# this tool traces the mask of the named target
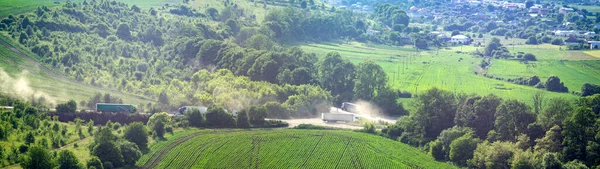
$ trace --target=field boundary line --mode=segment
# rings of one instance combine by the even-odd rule
[[[352,138],[351,136],[346,144],[346,146],[345,146],[341,156],[340,157],[340,158],[337,163],[335,167],[337,169],[340,163],[344,156],[346,151],[347,151],[349,145],[352,140]]]
[[[154,168],[158,165],[164,156],[172,149],[186,141],[195,137],[203,133],[199,132],[196,132],[196,133],[190,135],[182,138],[180,138],[175,141],[159,151],[160,152],[157,152],[151,157],[147,163],[140,167],[141,169],[145,169]]]
[[[304,168],[304,167],[309,160],[312,156],[314,152],[322,140],[325,135],[321,135],[320,139],[319,140],[315,146],[314,145],[313,149],[309,155],[300,168]]]

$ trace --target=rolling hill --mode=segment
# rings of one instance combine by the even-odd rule
[[[8,41],[3,37],[0,40],[0,77],[2,77],[0,84],[3,88],[3,93],[12,94],[26,100],[31,100],[32,96],[38,99],[43,96],[47,103],[51,105],[66,102],[71,99],[79,101],[83,100],[87,100],[92,97],[97,93],[104,93],[108,92],[115,96],[120,97],[129,103],[140,105],[156,101],[146,97],[123,93],[112,89],[102,88],[80,83],[74,80],[57,73],[52,70],[45,67],[42,64],[35,60],[36,56],[21,48],[23,47]]]
[[[151,146],[151,153],[147,153],[137,162],[143,168],[447,168],[457,168],[450,164],[435,161],[432,157],[411,146],[381,137],[358,132],[334,130],[329,131],[311,130],[277,129],[273,130],[203,130],[196,132],[186,132],[168,140]]]

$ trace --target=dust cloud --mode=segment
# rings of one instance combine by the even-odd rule
[[[49,104],[52,106],[56,105],[56,99],[47,94],[43,92],[32,89],[27,79],[28,71],[22,71],[19,75],[14,78],[10,76],[0,67],[0,93],[9,95],[16,98],[33,102],[41,104]]]
[[[382,122],[380,121],[391,123],[395,123],[395,120],[385,118],[385,114],[381,108],[380,108],[376,105],[367,101],[362,100],[358,100],[353,104],[357,104],[359,106],[356,113],[355,111],[354,114],[360,117],[377,123],[378,122]]]

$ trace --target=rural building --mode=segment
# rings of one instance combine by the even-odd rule
[[[573,37],[572,37],[568,38],[568,39],[564,41],[566,45],[576,45],[580,43],[580,41]]]
[[[380,31],[369,29],[368,29],[366,33],[368,35],[373,35],[381,33],[380,32]]]
[[[450,38],[450,42],[456,44],[470,44],[471,40],[470,38],[464,35],[455,35]]]
[[[600,49],[600,41],[588,41],[589,46],[590,44],[590,49],[594,50],[595,48],[595,50]]]
[[[571,12],[574,12],[574,9],[572,8],[567,8],[561,7],[559,10],[559,12],[565,15],[566,15]]]

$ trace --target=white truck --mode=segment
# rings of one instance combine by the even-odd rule
[[[358,120],[358,118],[356,115],[352,114],[334,113],[322,113],[322,120],[326,122],[336,122],[340,121],[349,122],[353,122]]]

